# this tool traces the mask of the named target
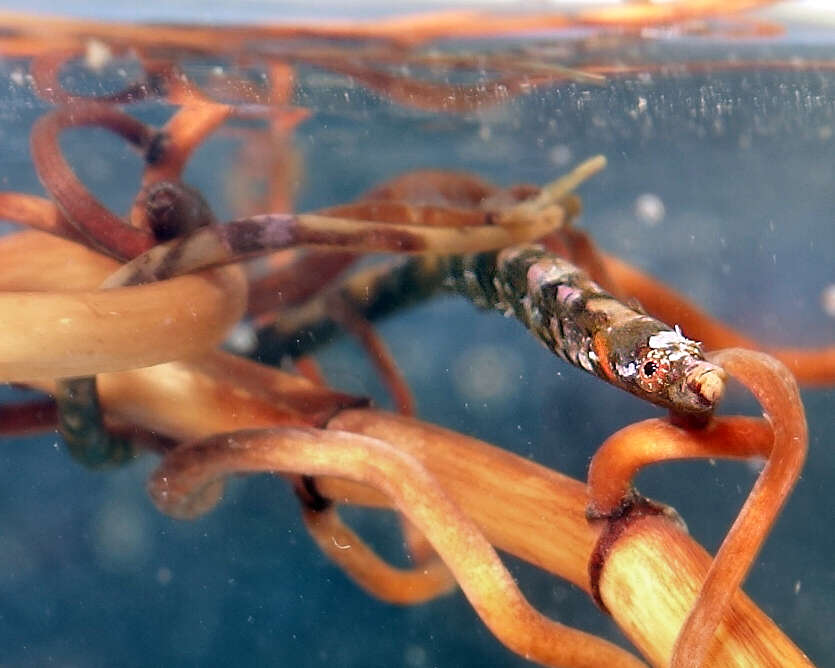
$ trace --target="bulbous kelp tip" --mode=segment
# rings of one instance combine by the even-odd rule
[[[691,427],[705,426],[710,420],[718,404],[724,395],[726,384],[727,374],[723,368],[713,363],[703,360],[698,360],[687,368],[669,405],[671,418],[675,424]]]
[[[722,367],[707,361],[701,361],[687,372],[685,380],[687,386],[696,396],[703,405],[711,410],[716,406],[723,396],[726,384],[727,374]]]

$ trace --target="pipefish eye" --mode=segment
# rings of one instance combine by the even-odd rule
[[[645,391],[651,393],[655,393],[665,386],[668,377],[671,371],[671,363],[667,356],[662,350],[646,348],[641,351],[638,360],[638,372],[636,378],[638,385]]]

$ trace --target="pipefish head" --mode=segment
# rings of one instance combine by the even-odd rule
[[[700,344],[683,336],[678,328],[672,329],[652,318],[644,317],[637,322],[625,332],[621,332],[613,367],[620,383],[627,390],[656,404],[670,409],[673,413],[685,416],[710,416],[724,393],[726,374],[722,368],[706,360]]]

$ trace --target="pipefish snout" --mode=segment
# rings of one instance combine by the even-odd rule
[[[608,346],[598,345],[598,349],[607,348],[612,372],[605,375],[607,380],[651,402],[669,409],[677,414],[692,415],[709,415],[723,396],[726,374],[722,368],[704,358],[700,343],[684,337],[678,327],[671,329],[659,321],[636,312],[632,318],[621,315],[621,321],[596,337],[608,342]]]

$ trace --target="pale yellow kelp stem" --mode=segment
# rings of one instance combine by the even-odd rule
[[[226,267],[143,286],[105,290],[92,289],[119,265],[83,247],[39,232],[25,232],[0,239],[0,319],[0,382],[14,382],[43,378],[80,376],[147,366],[189,357],[215,348],[244,314],[247,290],[246,280],[238,266]]]

